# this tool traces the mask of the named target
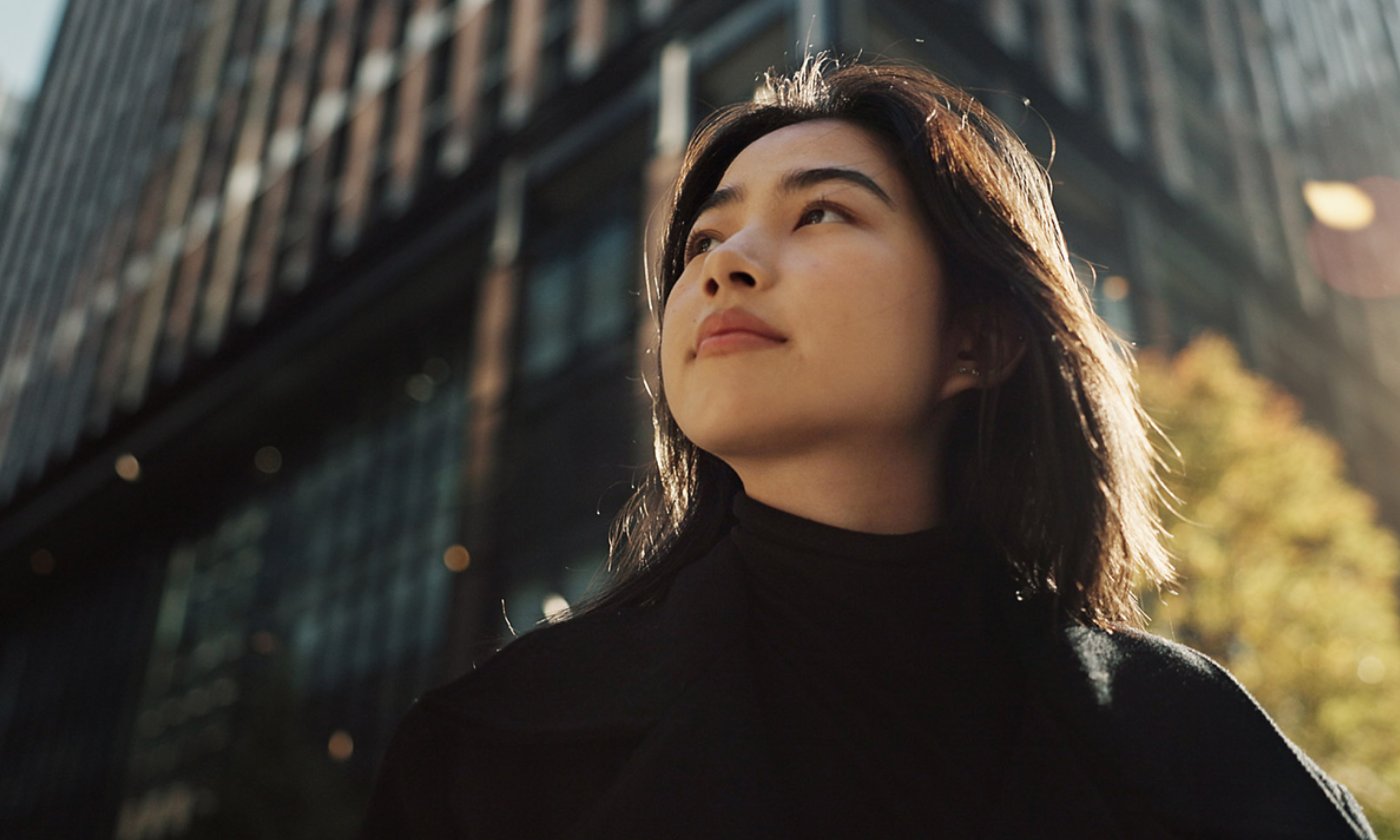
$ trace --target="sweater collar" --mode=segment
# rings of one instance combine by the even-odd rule
[[[880,534],[847,529],[823,523],[788,512],[757,500],[740,491],[735,494],[731,507],[736,523],[734,534],[740,544],[777,552],[829,558],[865,564],[896,565],[915,565],[947,552],[951,538],[951,530],[942,526],[901,534]]]

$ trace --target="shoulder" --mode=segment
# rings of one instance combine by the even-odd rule
[[[1181,702],[1213,713],[1257,709],[1257,705],[1232,675],[1208,656],[1185,645],[1136,629],[1105,630],[1097,627],[1073,625],[1061,627],[1048,648],[1046,664],[1074,677],[1064,686],[1076,695],[1073,699],[1115,714],[1137,715],[1153,707],[1180,708]]]
[[[423,694],[415,705],[429,711],[455,717],[473,726],[503,732],[635,729],[645,725],[653,713],[655,664],[659,657],[655,617],[653,610],[639,609],[609,613],[594,613],[543,626],[516,638],[468,672]]]
[[[1373,837],[1358,806],[1346,789],[1328,776],[1279,730],[1246,689],[1222,665],[1190,647],[1139,630],[1062,626],[1033,665],[1045,702],[1062,717],[1095,757],[1141,781],[1161,808],[1189,819],[1200,833],[1245,837]]]
[[[534,630],[517,639],[465,675],[422,696],[419,704],[443,710],[498,732],[567,733],[642,731],[657,719],[691,682],[743,642],[743,578],[731,545],[723,541],[702,558],[678,569],[664,596],[653,604],[591,612]]]
[[[542,627],[512,641],[469,672],[418,697],[399,721],[379,766],[360,835],[362,839],[409,836],[427,838],[541,836],[559,836],[567,817],[601,794],[601,788],[629,753],[646,718],[636,701],[611,682],[621,671],[614,656],[639,629],[639,618],[625,620],[576,619]]]

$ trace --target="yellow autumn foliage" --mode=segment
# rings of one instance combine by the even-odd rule
[[[1377,522],[1374,500],[1346,480],[1344,456],[1336,442],[1303,423],[1297,402],[1268,381],[1244,369],[1233,345],[1219,336],[1201,336],[1171,360],[1146,352],[1140,359],[1139,379],[1146,407],[1180,454],[1161,446],[1169,487],[1179,500],[1163,516],[1181,578],[1176,593],[1146,593],[1143,603],[1152,619],[1150,630],[1200,649],[1230,669],[1278,722],[1281,729],[1358,797],[1381,838],[1400,838],[1400,625],[1396,589],[1400,565],[1400,541]]]

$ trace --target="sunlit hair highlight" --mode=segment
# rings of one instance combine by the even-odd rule
[[[795,73],[767,75],[753,101],[723,107],[700,122],[688,147],[669,204],[660,257],[648,276],[648,295],[660,331],[666,296],[684,269],[685,243],[700,203],[712,193],[730,162],[751,142],[779,128],[814,119],[840,119],[870,131],[885,144],[917,196],[927,229],[941,254],[950,316],[979,325],[988,343],[982,361],[993,371],[1023,352],[1010,375],[997,386],[958,396],[963,403],[951,426],[945,463],[946,522],[992,545],[1022,593],[1052,602],[1055,615],[1066,621],[1109,627],[1141,624],[1136,590],[1172,579],[1158,516],[1161,487],[1148,431],[1152,427],[1139,403],[1130,349],[1098,316],[1073,267],[1051,199],[1048,172],[1004,123],[966,92],[918,66],[849,64],[809,57]],[[730,502],[741,485],[732,468],[686,439],[669,410],[657,365],[652,405],[655,457],[611,526],[608,585],[574,611],[578,615],[652,603],[662,596],[677,570],[707,553],[732,525]]]

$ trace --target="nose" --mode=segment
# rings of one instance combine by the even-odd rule
[[[736,237],[732,237],[708,252],[705,267],[705,281],[703,285],[706,295],[715,296],[723,286],[745,286],[754,289],[766,274],[741,246]]]

